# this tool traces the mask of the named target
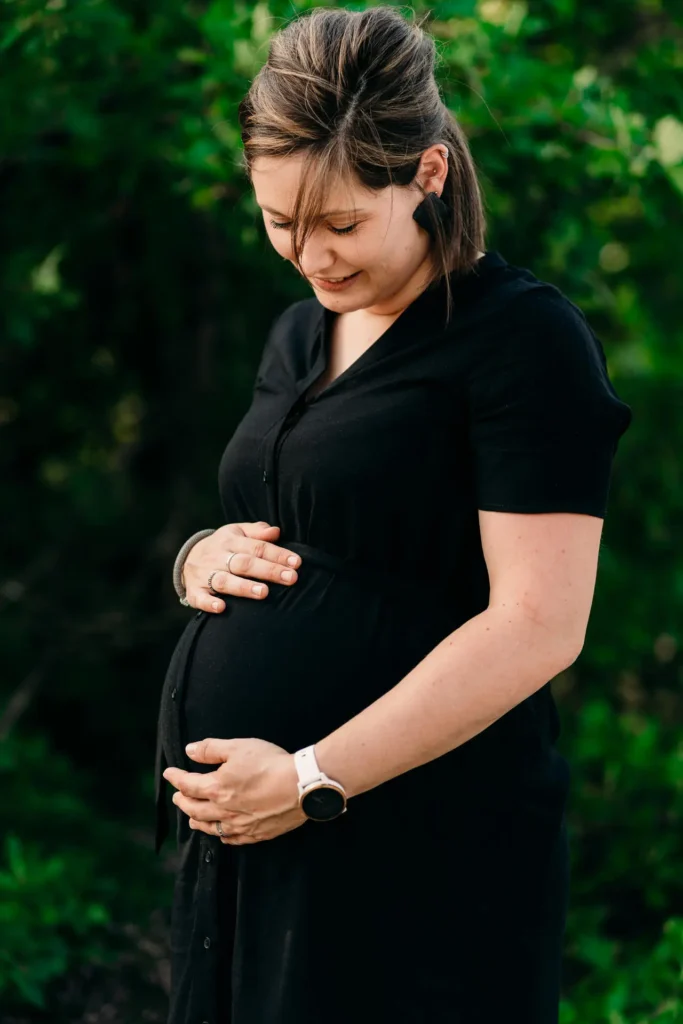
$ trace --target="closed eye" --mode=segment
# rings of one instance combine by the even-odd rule
[[[330,230],[337,234],[342,235],[351,233],[357,226],[357,222],[343,228],[337,228],[330,226]],[[280,229],[286,229],[290,227],[290,223],[278,223],[271,219],[270,224],[273,228]]]

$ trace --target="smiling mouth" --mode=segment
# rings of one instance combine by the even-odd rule
[[[352,277],[356,276],[360,271],[359,271],[341,278],[327,278],[329,279],[318,278],[314,279],[326,283],[339,283]]]

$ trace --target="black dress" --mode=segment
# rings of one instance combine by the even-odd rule
[[[560,729],[549,683],[460,748],[350,800],[347,813],[329,823],[308,823],[274,840],[235,848],[188,827],[186,815],[166,801],[171,789],[160,777],[166,764],[212,772],[185,757],[184,743],[205,737],[261,737],[292,751],[321,739],[396,684],[448,634],[487,607],[489,587],[476,510],[534,513],[565,511],[605,517],[613,455],[632,414],[609,382],[602,348],[579,309],[556,288],[490,250],[467,276],[452,274],[455,314],[446,330],[444,280],[421,294],[365,353],[312,399],[304,395],[326,366],[332,314],[313,297],[293,304],[277,319],[265,344],[251,404],[221,457],[218,480],[225,521],[264,520],[282,527],[278,543],[302,554],[298,581],[290,587],[273,584],[263,602],[228,596],[224,614],[193,613],[173,654],[162,693],[157,754],[158,849],[166,833],[169,807],[174,809],[181,858],[172,910],[172,988],[169,1024],[555,1024],[558,1018],[561,955],[569,886],[566,810],[570,767],[554,746]]]

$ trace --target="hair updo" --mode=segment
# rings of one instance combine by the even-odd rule
[[[436,48],[432,37],[392,7],[378,6],[359,12],[336,8],[315,8],[298,16],[271,37],[267,61],[257,74],[237,111],[244,148],[243,167],[250,181],[252,164],[257,157],[283,157],[303,153],[302,181],[291,216],[293,259],[301,273],[300,254],[322,211],[328,182],[335,177],[376,191],[391,185],[421,188],[415,177],[423,151],[437,142],[449,148],[448,172],[441,198],[454,212],[449,224],[436,223],[432,251],[432,269],[428,286],[445,275],[449,317],[452,301],[449,272],[467,273],[485,247],[485,214],[474,162],[463,130],[442,100],[435,78]]]

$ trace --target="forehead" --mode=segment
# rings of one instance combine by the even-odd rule
[[[268,212],[287,215],[293,207],[298,189],[300,185],[303,166],[303,158],[300,154],[287,157],[259,157],[255,159],[251,169],[252,182],[257,203]],[[353,213],[371,207],[378,197],[364,189],[357,182],[336,178],[331,180],[324,197],[323,210],[324,215]]]

